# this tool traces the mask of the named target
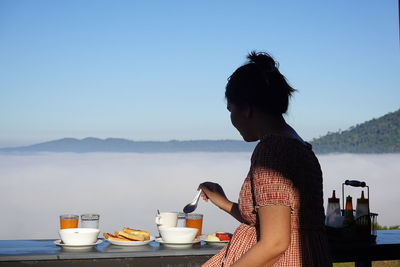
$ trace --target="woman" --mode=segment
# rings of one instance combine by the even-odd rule
[[[229,245],[206,262],[203,266],[243,266],[247,267],[266,266],[301,266],[310,267],[332,266],[329,260],[324,228],[324,216],[322,186],[322,173],[317,159],[311,149],[311,145],[303,141],[296,131],[285,122],[283,115],[287,110],[290,97],[295,90],[287,83],[285,78],[279,71],[273,58],[266,53],[251,52],[248,56],[248,63],[240,67],[229,77],[225,93],[232,124],[247,142],[259,141],[252,154],[250,170],[242,186],[238,203],[228,200],[221,186],[211,182],[202,183],[199,187],[203,190],[203,200],[209,200],[219,208],[229,213],[241,223],[235,232]]]

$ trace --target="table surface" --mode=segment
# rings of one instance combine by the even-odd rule
[[[140,246],[120,246],[114,245],[103,239],[99,239],[103,242],[95,246],[87,248],[69,248],[57,246],[54,240],[0,240],[0,261],[16,261],[68,259],[84,259],[107,258],[145,257],[180,256],[207,255],[212,255],[218,252],[225,245],[210,245],[203,241],[192,246],[176,247],[168,247],[155,241],[153,241],[146,245]]]
[[[153,241],[147,245],[141,246],[116,246],[101,238],[103,242],[93,247],[82,249],[69,248],[69,249],[58,246],[53,242],[56,240],[0,240],[0,261],[18,261],[41,260],[60,260],[75,259],[116,258],[149,257],[178,256],[189,256],[212,255],[218,252],[224,245],[212,245],[208,244],[203,241],[192,246],[181,248],[175,248],[167,247],[157,242]],[[344,244],[347,248],[358,247],[367,247],[371,248],[378,247],[382,248],[391,246],[400,247],[400,230],[386,230],[382,231],[377,231],[377,238],[375,243]],[[343,247],[343,243],[339,246]]]

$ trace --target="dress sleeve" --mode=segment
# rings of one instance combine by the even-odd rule
[[[293,187],[292,182],[277,171],[269,168],[263,167],[256,167],[253,171],[252,175],[254,180],[254,189],[256,200],[256,208],[264,206],[277,205],[289,206],[293,212],[294,207],[293,198],[294,200]]]

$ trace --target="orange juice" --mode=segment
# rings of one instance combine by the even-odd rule
[[[60,218],[60,229],[74,228],[78,228],[79,215],[61,215]]]
[[[200,236],[202,233],[203,215],[201,214],[187,214],[186,217],[186,227],[195,228],[199,229],[198,230],[196,237]]]

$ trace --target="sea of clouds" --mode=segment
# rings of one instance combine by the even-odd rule
[[[102,232],[112,232],[125,226],[147,230],[153,234],[157,233],[154,220],[157,211],[180,211],[195,195],[198,184],[205,181],[212,181],[220,183],[231,200],[237,200],[242,183],[250,164],[250,153],[169,153],[151,154],[129,153],[37,153],[33,154],[0,154],[0,215],[0,239],[53,239],[58,237],[59,214],[100,213],[100,227]],[[370,188],[370,201],[371,211],[379,214],[378,223],[382,225],[400,225],[400,214],[396,211],[400,204],[399,190],[400,182],[400,154],[367,155],[363,154],[318,155],[324,175],[324,205],[334,189],[338,197],[342,197],[342,184],[347,178],[365,181]],[[233,232],[238,223],[232,218],[211,204],[201,200],[197,212],[204,214],[203,234],[218,231],[226,231]],[[345,195],[352,195],[354,205],[362,189],[345,186]]]

